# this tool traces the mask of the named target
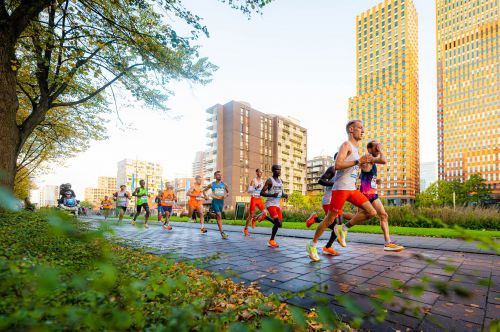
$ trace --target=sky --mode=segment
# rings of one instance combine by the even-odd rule
[[[202,18],[210,33],[210,38],[199,38],[200,54],[219,67],[208,85],[195,85],[185,81],[174,81],[165,86],[175,94],[166,102],[170,110],[166,113],[146,109],[141,102],[133,102],[126,91],[113,91],[120,96],[117,109],[109,117],[107,141],[93,142],[88,150],[66,161],[63,165],[59,162],[52,167],[53,171],[36,179],[37,185],[71,183],[78,196],[83,198],[84,188],[97,186],[97,176],[116,176],[117,162],[125,158],[155,161],[162,164],[165,178],[190,176],[195,152],[205,149],[206,121],[205,110],[218,103],[223,104],[232,100],[245,101],[261,112],[295,117],[308,131],[308,159],[323,154],[334,154],[345,137],[344,127],[347,120],[348,98],[355,95],[355,16],[380,3],[374,0],[276,0],[264,8],[262,15],[253,15],[249,21],[245,15],[215,0],[183,0],[184,5]],[[435,9],[433,0],[414,0],[418,14],[419,48],[420,162],[435,161],[437,152],[436,103]]]

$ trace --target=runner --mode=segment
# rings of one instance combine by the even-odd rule
[[[203,200],[208,198],[203,192],[202,181],[202,177],[198,175],[195,178],[195,182],[192,187],[189,188],[186,195],[190,198],[188,202],[189,209],[188,213],[188,217],[192,219],[193,212],[196,211],[200,218],[201,228],[201,233],[206,233],[207,231],[204,225],[203,204]]]
[[[108,196],[106,196],[105,195],[104,200],[101,201],[101,208],[103,212],[104,220],[108,220],[106,219],[108,218],[113,204],[112,203],[108,198]]]
[[[161,192],[160,198],[161,202],[161,206],[160,206],[163,218],[164,218],[163,227],[165,229],[171,230],[172,228],[169,223],[169,219],[172,213],[172,210],[174,202],[177,202],[177,198],[175,193],[174,193],[172,185],[168,184],[167,183],[166,188],[163,192]]]
[[[267,179],[261,192],[261,196],[266,197],[266,203],[265,205],[271,217],[267,216],[266,215],[265,219],[273,223],[271,238],[268,242],[268,246],[273,247],[279,247],[278,243],[274,240],[278,229],[282,227],[282,214],[281,210],[280,205],[281,198],[287,199],[288,195],[284,193],[282,180],[280,179],[281,173],[281,165],[273,165],[272,170],[273,176]]]
[[[212,208],[216,214],[216,218],[218,226],[222,239],[227,239],[228,235],[223,231],[222,224],[222,213],[224,206],[224,199],[228,196],[229,192],[227,186],[222,180],[221,171],[217,171],[213,174],[216,180],[214,181],[203,189],[203,195],[207,196],[206,195],[206,191],[211,190],[212,194]]]
[[[119,213],[119,222],[123,222],[123,217],[127,209],[128,205],[129,198],[129,194],[126,190],[126,186],[125,185],[121,185],[120,187],[120,191],[116,192],[113,194],[113,198],[116,202],[116,207]]]
[[[388,216],[382,203],[377,194],[377,187],[380,183],[380,179],[377,178],[377,169],[376,164],[386,164],[386,158],[384,157],[382,145],[375,141],[370,141],[367,145],[367,152],[374,158],[372,162],[361,165],[361,171],[360,180],[361,178],[360,188],[361,192],[366,196],[376,211],[380,221],[380,225],[383,232],[385,241],[384,248],[385,251],[393,251],[398,252],[404,250],[403,246],[398,245],[393,241],[391,241],[389,231]]]
[[[264,220],[267,215],[264,210],[265,210],[264,204],[261,197],[261,191],[263,187],[264,183],[261,177],[263,173],[260,169],[256,169],[256,177],[251,180],[248,190],[248,192],[251,196],[249,213],[244,230],[244,235],[249,237],[248,226],[251,221],[251,227],[255,229],[255,223],[257,218],[255,218],[255,211],[257,207],[261,212],[258,218],[260,221]]]
[[[329,206],[331,198],[331,192],[333,185],[333,179],[335,174],[335,170],[334,166],[330,166],[320,178],[318,182],[320,185],[325,186],[322,201],[322,206],[326,216],[328,214]],[[331,229],[330,238],[327,243],[325,247],[323,247],[323,253],[329,255],[337,256],[340,254],[332,248],[333,243],[337,237],[333,229],[336,224],[342,225],[344,220],[352,220],[352,213],[344,213],[335,218],[334,222],[329,226],[327,227]],[[321,223],[322,221],[314,211],[306,221],[306,227],[310,228],[314,223]],[[335,153],[334,160],[337,158],[338,153]]]
[[[157,196],[155,198],[155,202],[157,205],[157,219],[160,224],[162,220],[162,207],[161,200],[162,190],[158,190]]]
[[[136,188],[132,195],[137,197],[136,210],[137,208],[137,210],[133,218],[132,223],[134,225],[137,219],[141,212],[141,208],[145,210],[145,218],[144,227],[148,229],[148,219],[150,215],[150,209],[148,204],[148,200],[149,196],[147,188],[145,188],[145,182],[144,180],[140,180],[140,187]]]
[[[374,161],[372,155],[365,155],[360,158],[358,151],[356,146],[364,134],[363,125],[360,120],[350,120],[346,126],[346,131],[348,135],[348,140],[343,143],[340,148],[335,163],[335,168],[336,172],[332,189],[332,195],[326,218],[321,222],[316,230],[313,240],[307,244],[306,248],[310,258],[314,261],[320,261],[316,246],[319,238],[327,227],[331,225],[335,218],[342,210],[344,203],[347,201],[360,208],[356,214],[350,221],[343,225],[334,225],[334,231],[337,236],[337,240],[341,246],[346,247],[345,241],[348,228],[361,223],[370,218],[375,217],[377,213],[366,197],[362,193],[356,189],[356,180],[358,176],[359,165]]]

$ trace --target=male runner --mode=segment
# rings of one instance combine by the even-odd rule
[[[212,208],[216,214],[216,218],[218,226],[222,239],[227,239],[228,235],[223,231],[222,224],[222,213],[224,206],[224,199],[228,196],[229,192],[227,186],[222,180],[221,171],[217,171],[213,174],[216,180],[214,181],[203,189],[203,193],[206,197],[206,191],[211,190],[212,194]]]
[[[386,159],[384,156],[381,144],[371,140],[367,145],[367,152],[375,158],[372,162],[361,165],[361,173],[360,177],[361,181],[360,186],[360,190],[368,199],[377,212],[377,214],[380,220],[380,225],[383,232],[385,241],[384,248],[385,251],[394,251],[398,252],[405,249],[403,246],[398,245],[393,241],[391,241],[389,231],[388,216],[381,201],[378,197],[377,191],[377,187],[380,183],[380,179],[377,178],[377,169],[376,164],[386,164]]]
[[[133,218],[132,223],[133,224],[135,224],[137,218],[140,214],[141,213],[141,209],[144,209],[146,213],[145,214],[145,218],[144,227],[147,228],[149,227],[147,222],[150,215],[150,211],[148,203],[148,200],[149,196],[147,188],[145,188],[145,182],[144,180],[140,180],[139,185],[140,183],[140,187],[136,188],[132,194],[132,195],[137,197],[136,209],[137,209],[136,213]]]
[[[168,184],[167,183],[165,190],[161,192],[160,197],[161,203],[160,210],[161,208],[161,213],[164,219],[163,226],[164,230],[165,229],[171,230],[172,228],[169,223],[169,219],[172,213],[172,209],[174,202],[177,202],[177,198],[175,193],[174,193],[172,185]]]
[[[201,233],[206,233],[207,231],[204,225],[203,204],[203,200],[209,199],[203,192],[202,181],[202,177],[198,175],[195,178],[195,183],[188,189],[187,196],[190,197],[188,204],[189,209],[188,213],[188,217],[191,218],[195,210],[200,217],[201,229]]]
[[[107,194],[104,198],[105,199],[101,201],[101,208],[103,212],[104,220],[108,220],[106,219],[108,218],[113,204],[112,203],[108,198]]]
[[[128,206],[129,194],[126,190],[126,186],[124,185],[120,185],[120,191],[113,193],[113,197],[116,202],[116,208],[118,209],[119,215],[119,222],[123,222],[123,217],[126,211]]]
[[[360,208],[354,217],[347,223],[343,225],[334,225],[334,231],[337,236],[337,240],[341,246],[346,247],[345,240],[348,228],[361,223],[368,219],[376,216],[376,211],[365,196],[361,192],[356,189],[356,180],[358,176],[359,165],[372,162],[374,158],[370,155],[365,155],[360,158],[357,147],[358,142],[361,140],[364,133],[362,121],[358,120],[350,120],[346,126],[346,131],[348,135],[348,140],[341,144],[335,164],[335,168],[336,172],[332,189],[332,195],[327,216],[319,225],[312,241],[308,243],[306,248],[310,258],[314,261],[320,261],[316,247],[319,238],[327,227],[333,222],[336,216],[340,213],[345,202],[347,201]]]
[[[162,208],[161,199],[162,189],[158,190],[157,196],[155,198],[155,202],[157,205],[157,219],[159,223],[161,223],[162,217]]]
[[[323,196],[322,201],[322,206],[326,216],[328,214],[329,206],[331,199],[331,192],[333,185],[333,180],[335,173],[334,166],[330,166],[320,178],[318,182],[321,185],[325,187]],[[331,229],[331,235],[326,245],[322,250],[324,254],[329,255],[337,256],[340,254],[332,248],[333,243],[337,237],[333,229],[336,224],[342,225],[344,220],[351,220],[353,215],[350,213],[342,213],[341,215],[336,217],[333,223],[327,227]],[[322,221],[315,212],[306,220],[306,227],[310,228],[314,223],[321,223]],[[334,156],[334,160],[337,158],[338,152]]]
[[[261,197],[261,191],[265,182],[262,180],[262,176],[263,172],[259,169],[256,169],[256,177],[251,180],[248,190],[248,192],[251,196],[249,213],[244,230],[244,235],[249,237],[248,226],[251,221],[251,227],[255,229],[255,222],[256,220],[255,215],[255,211],[257,207],[261,212],[258,218],[259,222],[260,221],[264,220],[267,215],[264,211],[265,209],[264,204]]]
[[[282,214],[281,210],[280,205],[281,198],[287,199],[288,195],[284,193],[282,180],[280,179],[281,171],[281,165],[273,165],[272,170],[273,176],[267,179],[261,192],[261,196],[266,197],[266,203],[265,205],[271,217],[267,216],[266,215],[265,219],[273,223],[271,238],[268,242],[268,246],[273,247],[279,247],[278,243],[274,240],[278,229],[282,227]]]

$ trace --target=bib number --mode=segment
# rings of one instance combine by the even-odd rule
[[[144,200],[148,200],[148,196],[145,195],[140,197],[142,198],[140,199]]]
[[[202,201],[204,199],[200,196],[196,196],[196,200],[198,201]]]
[[[253,197],[256,197],[257,198],[261,196],[261,190],[259,189],[255,189],[253,193]]]
[[[164,202],[164,204],[169,204],[169,205],[173,204],[173,201],[169,199],[165,199]]]
[[[377,182],[376,184],[377,179],[374,177],[373,179],[372,177],[371,184],[371,188],[376,189],[377,189]]]
[[[354,166],[353,170],[350,176],[350,177],[355,179],[359,176],[358,175],[359,166],[355,165],[357,166]]]
[[[214,193],[214,195],[220,197],[224,197],[225,193],[225,189],[223,188],[215,188]]]

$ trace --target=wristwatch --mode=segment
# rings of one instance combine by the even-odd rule
[[[355,160],[355,166],[358,165],[359,165],[359,160]]]

